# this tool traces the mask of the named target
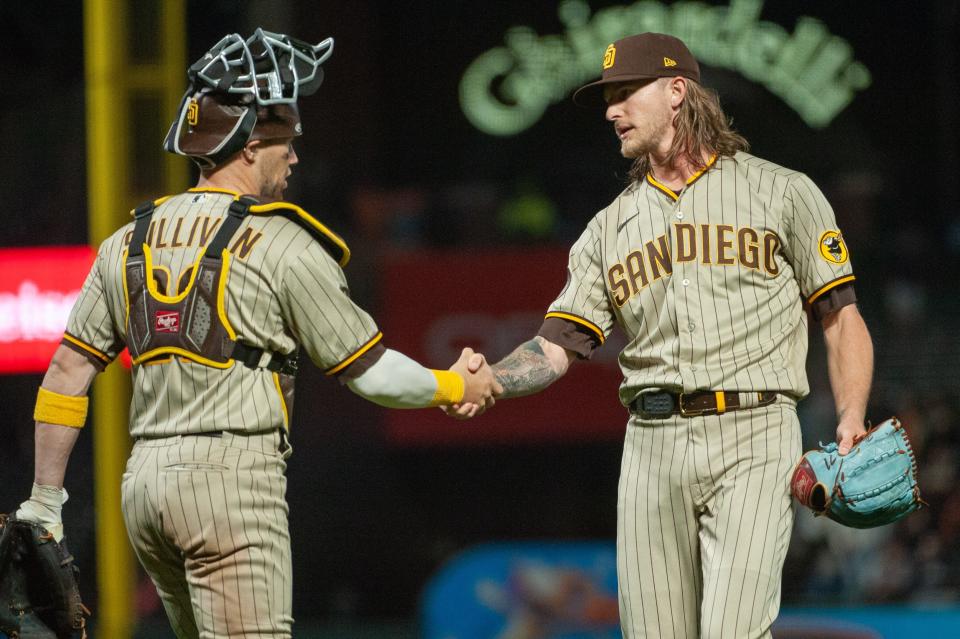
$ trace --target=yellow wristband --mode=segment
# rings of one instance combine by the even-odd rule
[[[458,373],[451,371],[443,371],[430,369],[436,379],[437,383],[437,388],[430,406],[434,406],[449,405],[458,403],[463,400],[465,389],[465,383],[463,377]]]
[[[82,428],[85,424],[88,408],[89,400],[87,396],[80,397],[63,395],[40,387],[38,394],[34,414],[34,419],[39,422],[54,424],[76,428]]]

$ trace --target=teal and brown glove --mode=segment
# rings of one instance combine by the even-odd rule
[[[806,452],[796,466],[791,481],[791,491],[797,501],[813,510],[816,515],[824,515],[846,526],[857,528],[871,528],[895,522],[925,504],[920,496],[915,457],[903,426],[896,418],[891,418],[868,431],[845,456],[839,455],[836,442],[821,446],[820,450]]]

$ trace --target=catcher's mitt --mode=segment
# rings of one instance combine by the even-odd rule
[[[837,444],[832,443],[804,454],[795,468],[791,482],[792,495],[802,504],[812,509],[816,515],[824,515],[846,526],[857,528],[870,528],[895,522],[925,504],[920,496],[915,457],[902,424],[894,417],[868,431],[845,456],[839,456]]]
[[[63,541],[58,543],[48,531],[40,525],[16,520],[8,515],[0,515],[0,631],[12,639],[86,639],[85,619],[89,612],[81,601],[76,579],[78,571]]]

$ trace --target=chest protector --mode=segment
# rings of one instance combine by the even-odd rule
[[[297,352],[285,355],[268,351],[239,341],[225,313],[224,296],[231,255],[226,247],[252,206],[257,203],[252,197],[242,197],[233,201],[216,234],[179,282],[170,282],[169,271],[154,265],[151,252],[145,241],[155,206],[153,202],[142,205],[135,210],[135,225],[129,248],[124,258],[124,287],[127,300],[126,340],[134,365],[163,356],[179,356],[204,365],[222,369],[230,368],[236,360],[251,368],[263,368],[287,375],[295,375],[297,368]],[[175,293],[171,295],[162,294],[161,290]]]

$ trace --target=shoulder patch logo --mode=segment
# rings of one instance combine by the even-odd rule
[[[676,61],[670,58],[664,56],[663,61],[665,67],[672,67],[677,65]]]
[[[848,251],[841,233],[837,230],[828,230],[821,235],[819,242],[819,251],[822,257],[827,261],[834,264],[843,264],[847,262],[849,257]]]
[[[615,61],[616,49],[614,44],[610,44],[605,51],[604,55],[602,68],[605,70],[606,69],[613,67]]]
[[[199,111],[198,104],[197,100],[193,99],[188,103],[187,114],[187,122],[192,126],[196,126],[199,121]]]

